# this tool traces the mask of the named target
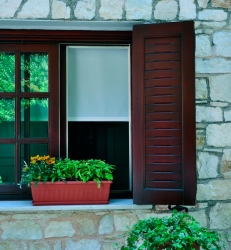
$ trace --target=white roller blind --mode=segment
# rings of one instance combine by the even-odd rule
[[[129,46],[115,46],[111,47],[91,46],[84,47],[76,46],[69,46],[67,49],[67,86],[68,114],[68,121],[129,121]]]

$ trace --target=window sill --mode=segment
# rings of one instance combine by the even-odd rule
[[[71,205],[39,206],[33,206],[31,201],[1,201],[0,206],[0,212],[28,212],[47,211],[77,211],[98,210],[139,210],[152,209],[152,205],[139,205],[133,204],[133,200],[131,199],[110,199],[109,204],[99,205]]]

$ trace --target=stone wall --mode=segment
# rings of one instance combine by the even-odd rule
[[[140,21],[146,23],[154,23],[190,20],[195,20],[196,46],[196,106],[197,136],[197,164],[198,176],[197,207],[193,208],[192,212],[202,223],[212,229],[231,233],[231,0],[0,0],[0,20],[63,20],[68,23],[68,21],[87,21],[91,22],[100,21]],[[53,213],[15,214],[8,213],[0,215],[0,235],[1,239],[0,249],[56,249],[110,249],[111,242],[107,240],[109,235],[113,235],[121,231],[123,226],[131,224],[141,217],[148,215],[150,211],[142,213],[127,210],[119,212],[112,211],[91,213]],[[151,210],[152,215],[156,214],[155,210]],[[57,225],[60,230],[53,230]],[[90,245],[86,244],[86,239],[91,239],[87,241]]]

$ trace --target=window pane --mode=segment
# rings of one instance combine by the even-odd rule
[[[20,154],[21,170],[25,164],[25,161],[28,165],[29,164],[31,155],[32,156],[39,155],[47,155],[48,153],[48,144],[42,143],[38,144],[21,144],[20,150]]]
[[[48,99],[46,98],[28,98],[24,99],[24,97],[21,101],[21,137],[24,138],[35,138],[48,137]]]
[[[0,92],[14,92],[15,90],[15,55],[14,53],[10,53],[0,52]]]
[[[46,53],[22,53],[21,56],[21,91],[24,92],[47,92],[48,90],[48,54]]]
[[[0,175],[2,179],[2,184],[9,183],[13,183],[15,182],[14,177],[14,164],[15,160],[14,149],[14,145],[12,144],[0,144]]]
[[[6,98],[0,98],[0,138],[14,138],[15,136],[15,101],[14,99]]]

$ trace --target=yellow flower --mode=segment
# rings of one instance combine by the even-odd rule
[[[55,157],[53,157],[46,160],[47,165],[48,164],[54,164],[55,162]]]
[[[41,176],[39,176],[38,175],[37,180],[40,180],[41,178]]]
[[[37,161],[35,160],[33,160],[29,163],[32,164],[36,164]]]
[[[27,166],[25,167],[21,170],[25,171],[30,168]]]

